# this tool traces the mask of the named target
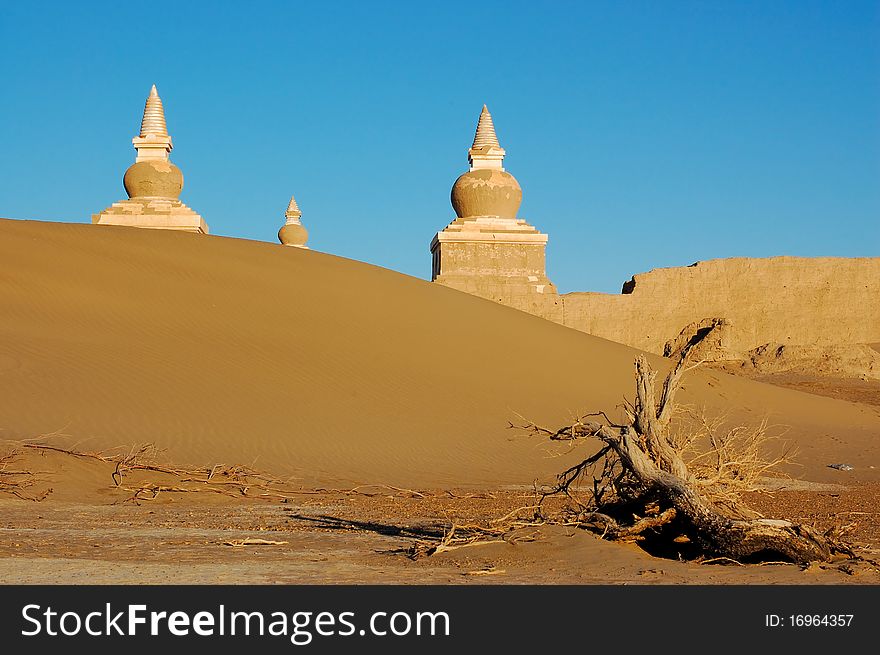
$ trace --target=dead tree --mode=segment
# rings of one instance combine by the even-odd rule
[[[836,545],[830,537],[808,526],[787,521],[758,518],[724,491],[725,482],[732,482],[743,475],[743,467],[751,467],[752,473],[770,468],[754,459],[733,462],[725,439],[712,437],[707,450],[689,464],[684,458],[682,444],[670,431],[675,395],[679,387],[688,353],[699,340],[695,340],[683,350],[676,365],[665,378],[658,399],[655,388],[656,374],[643,355],[635,361],[636,392],[634,401],[627,407],[628,422],[616,425],[602,412],[590,416],[601,420],[581,420],[553,432],[532,424],[522,426],[555,440],[593,439],[599,442],[600,450],[559,475],[557,485],[542,497],[564,494],[577,502],[575,522],[593,528],[612,539],[643,539],[645,534],[657,534],[665,528],[669,541],[691,542],[702,556],[729,558],[739,561],[779,559],[800,563],[829,560]],[[572,485],[591,474],[593,478],[591,498],[586,504],[571,493]],[[706,462],[707,455],[713,475],[706,475],[706,465],[696,466],[695,461]]]

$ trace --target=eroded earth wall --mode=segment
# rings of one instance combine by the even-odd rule
[[[684,327],[707,318],[723,318],[730,324],[724,335],[724,347],[733,353],[743,353],[768,343],[812,345],[835,344],[868,344],[880,342],[880,258],[819,258],[776,257],[767,259],[737,258],[703,261],[688,267],[659,269],[636,275],[626,283],[622,294],[572,293],[562,295],[562,321],[566,326],[662,355],[666,343],[676,338]]]

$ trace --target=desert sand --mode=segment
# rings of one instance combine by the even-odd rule
[[[535,480],[546,481],[581,454],[564,445],[554,447],[506,427],[521,416],[549,426],[562,425],[576,413],[603,410],[619,417],[621,399],[632,395],[635,349],[594,337],[495,303],[385,269],[315,251],[244,240],[169,231],[0,219],[0,439],[96,452],[155,444],[160,460],[182,466],[243,465],[307,489],[334,489],[318,499],[337,510],[352,497],[337,491],[369,484],[416,491],[487,490],[496,500],[503,493],[525,493]],[[257,530],[234,518],[248,506],[223,496],[207,501],[168,493],[153,504],[122,505],[111,481],[112,466],[57,454],[28,452],[21,464],[39,470],[54,492],[37,504],[1,497],[0,581],[76,580],[86,562],[125,560],[117,551],[108,555],[87,543],[109,523],[130,528],[121,541],[136,544],[152,513],[221,511],[229,520],[204,529]],[[798,447],[797,465],[788,469],[798,484],[863,485],[861,493],[875,499],[880,468],[880,405],[825,397],[698,368],[688,374],[679,401],[736,423],[753,424],[768,418],[773,430]],[[635,581],[656,562],[644,554],[579,533],[586,552],[607,562],[591,580]],[[129,582],[159,582],[200,555],[207,568],[200,582],[215,582],[211,553],[161,556],[158,549],[154,573],[129,572]],[[389,556],[378,565],[346,573],[346,580],[405,581],[412,567]],[[56,535],[70,533],[26,553],[33,513],[56,519]],[[520,579],[540,578],[540,545],[518,547],[532,566]],[[759,573],[723,573],[721,581],[743,582],[775,575],[762,568]],[[259,581],[291,581],[281,558],[276,573]],[[700,580],[687,564],[669,563],[686,580]],[[111,572],[95,563],[96,581],[118,581]],[[277,520],[290,506],[258,506]],[[551,532],[547,539],[565,549],[571,538]],[[182,538],[179,543],[220,543],[214,537]],[[365,531],[376,539],[404,539],[406,535]],[[324,554],[356,547],[348,540],[344,546],[325,544]],[[372,498],[418,498],[395,490]],[[393,506],[381,512],[384,523],[395,523]],[[320,579],[332,582],[332,573],[316,564]],[[577,571],[579,558],[554,569]],[[668,361],[652,355],[654,366],[665,369]],[[844,472],[827,466],[844,462],[853,468]],[[431,507],[434,516],[449,510]]]

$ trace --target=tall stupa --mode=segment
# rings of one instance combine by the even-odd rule
[[[308,238],[308,232],[302,224],[301,219],[302,214],[293,195],[291,197],[285,215],[286,222],[279,231],[278,236],[280,242],[284,245],[305,249],[310,249],[306,245]]]
[[[135,163],[124,173],[123,184],[129,198],[114,203],[102,212],[92,216],[92,223],[176,230],[208,234],[208,226],[202,217],[178,199],[183,186],[183,175],[179,168],[169,161],[169,156],[173,147],[172,140],[167,130],[163,106],[154,84],[146,101],[139,134],[131,140],[137,153]]]
[[[500,145],[490,113],[484,104],[479,118],[473,144],[468,152],[469,170],[456,179],[451,192],[451,202],[457,218],[435,236],[430,245],[433,260],[432,281],[469,293],[542,315],[552,310],[558,292],[545,273],[545,252],[548,236],[517,216],[522,199],[522,190],[516,179],[502,167],[506,152]]]

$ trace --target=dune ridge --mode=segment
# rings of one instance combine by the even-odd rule
[[[632,388],[632,362],[639,352],[458,291],[370,265],[317,252],[231,238],[132,228],[1,219],[0,238],[0,438],[23,439],[58,431],[53,440],[95,449],[152,441],[175,461],[198,464],[219,462],[251,465],[310,484],[325,481],[376,482],[422,486],[530,484],[536,477],[553,475],[567,459],[548,456],[549,448],[505,428],[516,412],[549,426],[565,422],[575,411],[612,410]],[[788,436],[800,446],[803,477],[839,481],[841,473],[827,468],[829,462],[848,461],[859,479],[880,479],[872,465],[880,453],[880,410],[863,405],[814,396],[710,371],[697,371],[686,381],[681,401],[729,413],[733,421],[757,421],[767,415],[774,424],[789,426]]]

